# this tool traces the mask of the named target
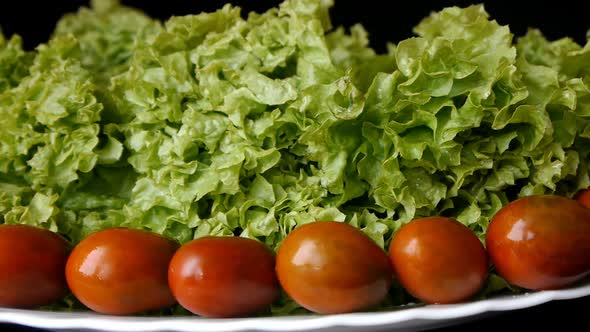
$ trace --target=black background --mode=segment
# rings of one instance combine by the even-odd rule
[[[349,26],[356,23],[362,23],[369,32],[372,46],[382,51],[387,41],[395,42],[412,36],[412,27],[431,12],[452,5],[465,6],[474,3],[484,3],[486,9],[500,24],[509,25],[511,30],[517,37],[523,35],[529,27],[540,28],[549,39],[570,37],[583,44],[586,39],[586,32],[590,27],[590,18],[581,1],[566,0],[549,2],[537,1],[533,2],[511,1],[433,1],[419,0],[385,1],[370,0],[354,1],[336,0],[336,5],[331,12],[334,25]],[[532,308],[505,313],[493,317],[480,319],[458,326],[442,328],[435,331],[469,331],[513,329],[517,327],[525,327],[527,331],[551,329],[589,331],[590,296],[582,299],[552,302]],[[64,1],[18,0],[0,3],[0,25],[5,35],[18,34],[23,37],[26,49],[32,49],[40,43],[47,41],[57,20],[65,13],[74,11],[82,5],[87,5],[89,1],[75,0]],[[141,8],[153,17],[164,19],[172,15],[181,15],[215,10],[228,1],[214,0],[172,0],[160,1],[122,0],[124,4]],[[243,13],[253,10],[262,11],[278,4],[281,1],[257,0],[234,0],[230,2],[244,8]],[[29,328],[0,324],[0,331],[35,331]]]

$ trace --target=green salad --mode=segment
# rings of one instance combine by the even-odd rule
[[[19,36],[0,36],[0,224],[26,224],[53,230],[76,244],[92,232],[118,226],[149,230],[183,243],[208,235],[239,236],[257,239],[275,251],[294,227],[318,220],[342,221],[357,227],[385,249],[395,231],[414,218],[436,215],[456,218],[483,240],[491,217],[512,199],[535,194],[554,193],[570,197],[578,190],[589,187],[590,119],[590,43],[582,47],[569,38],[548,42],[540,31],[532,29],[520,39],[488,16],[482,5],[447,8],[422,20],[414,29],[416,37],[389,44],[387,53],[381,55],[369,47],[367,32],[358,24],[349,29],[331,26],[329,12],[333,0],[288,0],[265,13],[242,13],[238,7],[227,5],[215,12],[173,17],[163,23],[112,0],[94,0],[90,6],[60,19],[50,40],[31,51],[24,50]],[[274,304],[273,314],[287,314],[300,309],[285,296]],[[480,296],[511,287],[493,273]],[[403,304],[401,294],[385,305]],[[73,301],[66,301],[57,307],[66,309]]]

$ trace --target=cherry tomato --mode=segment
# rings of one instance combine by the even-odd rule
[[[588,208],[590,208],[590,189],[584,189],[577,193],[577,194],[575,197],[576,200],[584,206]]]
[[[548,195],[524,197],[508,204],[494,216],[487,230],[486,243],[492,261],[498,273],[510,283],[531,290],[553,289],[565,287],[583,278],[590,273],[590,211],[574,200],[564,197]]]
[[[487,277],[488,259],[483,245],[471,230],[454,219],[442,217],[429,217],[415,220],[401,227],[393,237],[390,248],[390,255],[396,276],[401,285],[413,296],[427,303],[455,303],[468,299],[481,289]]]
[[[170,264],[168,275],[170,286],[175,297],[182,306],[193,313],[207,317],[238,317],[256,313],[268,307],[278,297],[279,287],[274,270],[275,262],[273,253],[261,243],[255,240],[238,237],[204,237],[190,242],[182,246],[174,256]]]
[[[392,267],[386,253],[367,236],[358,229],[346,223],[330,221],[320,221],[301,226],[289,233],[278,250],[276,271],[281,285],[289,296],[306,309],[322,314],[343,313],[368,309],[380,303],[386,296],[392,281]]]
[[[91,309],[97,312],[106,314],[119,315],[131,314],[168,307],[175,303],[167,282],[167,273],[168,265],[178,246],[175,242],[159,235],[145,231],[120,228],[113,228],[91,234],[76,246],[68,259],[66,267],[66,277],[71,290],[78,300]]]
[[[1,225],[0,230],[0,307],[28,308],[46,305],[58,300],[67,294],[68,290],[64,273],[64,269],[69,251],[69,245],[64,239],[48,230],[25,225]]]

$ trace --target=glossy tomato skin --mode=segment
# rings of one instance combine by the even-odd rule
[[[251,239],[239,237],[204,237],[190,242],[182,246],[174,256],[170,264],[168,274],[170,286],[175,297],[182,306],[193,313],[201,316],[218,318],[239,317],[257,313],[269,307],[279,294],[279,285],[274,272],[275,261],[274,254],[260,242]]]
[[[508,204],[494,216],[487,230],[486,243],[490,257],[498,273],[510,283],[525,288],[533,290],[554,289],[565,287],[581,279],[590,274],[590,211],[574,200],[564,197],[548,195],[541,195],[521,198]]]
[[[31,308],[49,304],[60,299],[67,294],[68,290],[64,273],[64,269],[69,253],[69,245],[67,241],[51,231],[25,225],[1,225],[0,230],[0,307]]]
[[[72,252],[67,262],[66,269],[67,281],[72,292],[77,299],[89,308],[99,313],[115,315],[124,315],[131,314],[168,307],[175,303],[167,282],[167,271],[169,263],[178,246],[174,241],[150,232],[123,228],[113,228],[94,233],[79,243]]]
[[[576,194],[575,198],[579,203],[588,208],[590,208],[590,189],[585,189],[580,191]]]
[[[392,281],[392,270],[391,263],[385,252],[357,228],[342,222],[319,221],[301,226],[289,233],[278,250],[276,270],[280,283],[288,295],[300,305],[313,312],[324,314],[346,313],[368,309],[378,304],[386,297]]]
[[[463,301],[471,297],[481,289],[487,278],[488,268],[488,258],[483,245],[471,230],[454,219],[442,217],[430,217],[415,220],[403,226],[394,234],[390,247],[390,255],[396,276],[401,285],[413,296],[427,303],[455,303]]]

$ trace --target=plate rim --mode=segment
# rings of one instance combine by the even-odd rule
[[[313,314],[290,316],[214,319],[195,316],[162,317],[112,316],[83,311],[73,312],[58,312],[34,310],[0,308],[0,323],[17,324],[36,328],[53,329],[83,329],[101,331],[156,332],[160,331],[189,332],[197,331],[208,332],[230,332],[263,331],[292,332],[339,327],[343,328],[388,326],[422,320],[433,322],[438,322],[470,317],[489,312],[511,311],[536,306],[550,301],[580,298],[590,296],[590,280],[580,285],[566,289],[531,292],[515,295],[499,296],[460,304],[426,305],[408,308],[400,307],[388,311],[364,312],[329,315],[317,315]]]

